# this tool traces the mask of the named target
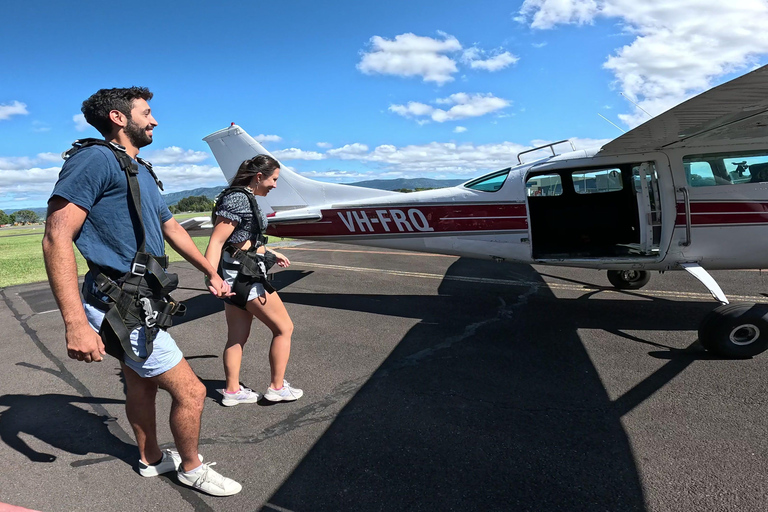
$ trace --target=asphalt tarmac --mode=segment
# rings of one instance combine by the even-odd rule
[[[174,296],[186,300],[189,314],[170,330],[208,390],[199,449],[218,471],[243,483],[242,493],[225,499],[208,496],[180,485],[173,475],[144,479],[136,471],[137,453],[123,407],[123,384],[116,360],[87,364],[66,358],[62,320],[46,283],[0,289],[0,502],[42,511],[461,511],[762,511],[768,509],[768,416],[766,412],[766,354],[747,360],[723,360],[708,355],[697,343],[698,321],[716,305],[705,288],[685,272],[655,273],[646,289],[630,292],[612,291],[603,271],[515,265],[341,245],[307,243],[282,249],[294,264],[277,274],[274,282],[296,325],[287,379],[306,393],[298,402],[222,407],[217,389],[224,386],[221,355],[227,334],[222,303],[204,291],[202,276],[187,263],[171,265],[183,284]],[[244,353],[242,384],[264,393],[269,380],[267,329],[256,321]],[[765,300],[768,276],[756,271],[713,272],[731,300]],[[170,399],[161,391],[158,401],[158,435],[164,447],[174,443],[167,424]]]

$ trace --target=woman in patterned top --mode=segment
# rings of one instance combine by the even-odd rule
[[[228,338],[223,357],[227,389],[220,390],[223,395],[223,405],[230,406],[258,401],[260,397],[258,393],[240,385],[240,370],[244,345],[248,339],[253,318],[257,318],[271,330],[273,335],[269,355],[271,371],[271,381],[264,398],[271,401],[292,401],[301,397],[304,391],[292,387],[284,378],[290,353],[293,324],[286,309],[277,292],[267,293],[262,283],[255,282],[250,290],[244,309],[228,302],[225,307],[228,330]],[[263,197],[276,187],[280,169],[279,163],[269,155],[259,155],[242,163],[231,183],[231,187],[243,187],[236,191],[222,196],[214,208],[215,224],[205,256],[214,268],[218,268],[223,279],[232,287],[241,264],[224,248],[232,246],[245,252],[259,242],[267,224],[267,218],[260,209],[252,210],[250,194]],[[277,264],[282,267],[289,267],[290,261],[282,254],[270,250],[274,256]],[[263,254],[268,250],[262,245],[256,251]]]

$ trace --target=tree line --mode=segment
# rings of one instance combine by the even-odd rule
[[[170,206],[169,209],[173,214],[184,212],[211,212],[215,202],[205,196],[190,196],[180,200],[174,205]],[[17,211],[11,214],[7,214],[2,210],[0,210],[0,225],[12,224],[35,224],[41,222],[40,217],[32,210],[25,209]]]
[[[0,210],[0,225],[11,224],[34,224],[40,222],[40,218],[34,211],[26,209],[24,210],[20,210],[11,214],[7,214],[2,210]]]
[[[212,200],[205,196],[190,196],[179,200],[176,204],[169,207],[169,209],[173,214],[185,212],[211,212],[213,208],[214,204]]]

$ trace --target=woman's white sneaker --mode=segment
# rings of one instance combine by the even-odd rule
[[[234,406],[243,403],[254,403],[259,401],[261,397],[258,393],[246,388],[241,385],[237,393],[228,393],[225,388],[218,391],[223,395],[222,404],[225,406]]]
[[[269,387],[264,395],[265,399],[273,402],[282,401],[294,401],[303,396],[303,391],[300,389],[294,388],[284,379],[282,388],[278,390]]]
[[[177,473],[179,482],[205,493],[216,496],[228,496],[236,494],[242,490],[242,486],[237,482],[220,474],[210,467],[217,463],[213,462],[209,463],[204,463],[200,469],[194,473],[188,474],[180,467]]]

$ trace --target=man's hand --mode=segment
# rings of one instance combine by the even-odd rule
[[[230,287],[217,273],[212,276],[206,276],[205,281],[210,293],[219,298],[229,297],[235,295],[231,291]]]
[[[98,362],[102,361],[105,354],[105,348],[100,336],[88,324],[75,328],[68,328],[66,332],[67,354],[70,358],[89,363],[94,361]]]

